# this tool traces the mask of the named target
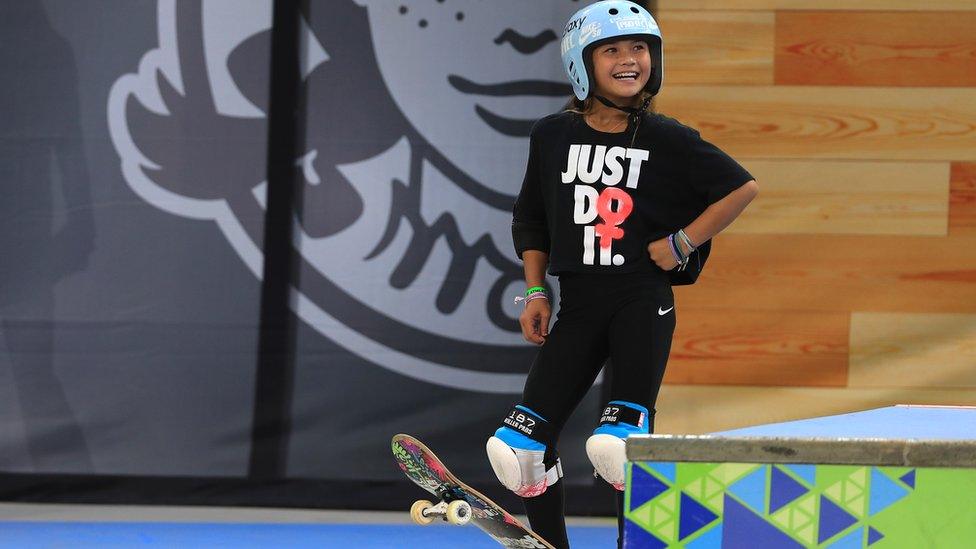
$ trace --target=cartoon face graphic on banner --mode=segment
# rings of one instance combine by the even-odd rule
[[[354,354],[403,375],[441,385],[483,392],[519,392],[533,351],[522,342],[512,297],[525,285],[510,242],[511,208],[523,175],[532,121],[559,108],[572,93],[559,66],[558,32],[579,5],[573,0],[471,2],[414,0],[333,0],[312,5],[303,15],[302,93],[306,107],[304,152],[296,158],[297,179],[304,183],[295,227],[300,263],[293,287],[292,309],[309,326]],[[254,276],[262,277],[271,0],[253,2],[243,11],[235,0],[192,2],[158,0],[159,46],[144,55],[136,72],[119,77],[108,100],[108,124],[125,179],[140,198],[165,211],[188,219],[212,221]]]
[[[398,108],[430,143],[470,177],[493,190],[510,195],[516,193],[524,171],[525,141],[534,120],[557,109],[572,93],[560,66],[558,40],[565,21],[580,5],[570,0],[547,0],[529,3],[522,0],[438,2],[434,1],[392,2],[385,0],[355,0],[368,8],[370,31],[382,78]]]

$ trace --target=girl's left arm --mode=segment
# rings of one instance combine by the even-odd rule
[[[685,233],[694,245],[698,246],[712,238],[723,230],[736,219],[751,201],[758,195],[759,187],[755,180],[751,180],[706,208],[703,213],[684,229]],[[669,271],[677,266],[677,262],[672,252],[667,237],[653,242],[648,245],[648,251],[653,261],[665,271]],[[677,237],[675,241],[686,255],[690,252]]]
[[[751,180],[711,205],[696,219],[683,230],[696,246],[709,240],[722,231],[735,220],[752,200],[758,195],[759,189],[756,180]],[[682,251],[688,253],[686,249],[682,246]]]

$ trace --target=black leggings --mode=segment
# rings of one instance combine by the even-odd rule
[[[610,400],[620,400],[641,404],[649,410],[648,420],[652,432],[654,407],[669,355],[675,323],[673,292],[664,273],[630,273],[605,275],[565,275],[560,277],[560,310],[546,342],[541,348],[533,364],[524,387],[522,404],[543,417],[553,426],[554,438],[552,446],[556,447],[559,435],[566,421],[589,389],[606,361]],[[522,498],[532,529],[559,548],[568,547],[565,528],[562,484],[561,480],[540,497]],[[622,539],[623,510],[618,497],[618,525]]]

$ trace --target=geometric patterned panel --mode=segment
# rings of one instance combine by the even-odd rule
[[[834,502],[857,517],[861,517],[865,515],[868,474],[868,467],[857,467],[851,472],[827,487],[824,492]]]
[[[809,544],[814,542],[818,523],[818,498],[812,494],[808,494],[796,500],[769,515],[769,520],[796,539],[804,543]]]
[[[628,506],[631,510],[637,509],[667,490],[669,486],[652,475],[640,467],[633,468],[633,476],[635,477],[633,482],[634,488],[630,494]]]
[[[809,489],[786,473],[779,467],[772,467],[770,485],[770,497],[769,512],[773,513],[807,493]]]
[[[627,548],[664,547],[691,549],[765,548],[807,547],[844,549],[873,547],[882,540],[892,547],[964,547],[960,540],[976,540],[976,523],[970,514],[976,506],[976,469],[942,469],[825,465],[783,465],[724,463],[644,463],[627,463],[627,507],[624,543]],[[939,522],[938,532],[932,534],[934,520]]]
[[[868,534],[868,546],[872,545],[878,541],[879,541],[885,536],[878,531],[870,526]]]
[[[844,531],[850,526],[856,524],[858,520],[855,516],[849,513],[822,494],[819,518],[818,543],[822,543],[839,533]]]
[[[812,465],[783,464],[779,466],[784,470],[790,472],[797,478],[803,481],[808,486],[814,485],[816,481],[816,467]]]
[[[723,495],[727,487],[735,486],[737,490],[743,493],[750,491],[756,494],[756,498],[764,498],[762,486],[756,487],[751,486],[757,483],[761,484],[765,482],[765,468],[760,466],[727,463],[714,466],[708,466],[686,478],[682,485],[683,490],[713,510],[720,513],[723,507]]]
[[[679,539],[684,540],[708,525],[717,518],[717,515],[691,497],[682,492],[680,502],[679,527]]]
[[[908,495],[909,489],[900,483],[886,476],[876,469],[873,469],[871,476],[871,491],[869,497],[869,514],[873,516]]]
[[[726,500],[723,530],[722,548],[736,548],[773,547],[785,549],[802,548],[802,544],[796,542],[788,535],[767,521],[760,515],[740,504],[731,498]]]
[[[915,488],[915,470],[913,469],[898,478],[910,488]]]
[[[768,490],[767,478],[769,469],[769,465],[757,469],[751,473],[740,479],[728,488],[729,493],[755,512],[761,514],[765,512],[767,507],[766,503]]]
[[[656,537],[645,529],[639,526],[635,523],[631,521],[626,522],[624,532],[624,537],[628,540],[629,547],[638,547],[648,549],[656,549],[668,547],[668,544]]]
[[[831,549],[861,549],[864,535],[863,528],[857,528],[839,539],[825,546]]]

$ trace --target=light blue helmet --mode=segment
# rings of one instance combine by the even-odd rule
[[[577,98],[583,100],[590,96],[593,84],[591,51],[597,45],[626,38],[643,39],[648,43],[653,69],[644,90],[653,95],[657,94],[663,82],[663,43],[658,24],[647,10],[630,0],[602,0],[582,9],[572,16],[566,26],[561,43],[562,62]]]

